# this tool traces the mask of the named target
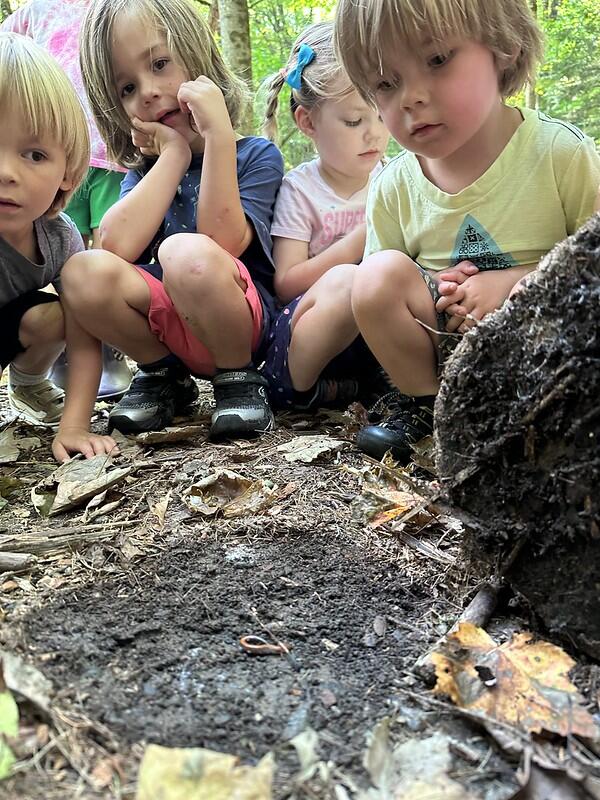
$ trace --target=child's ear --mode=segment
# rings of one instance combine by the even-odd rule
[[[69,191],[73,188],[74,182],[66,173],[61,183],[59,189],[63,191]]]
[[[297,127],[302,133],[311,138],[313,137],[315,130],[311,114],[311,112],[302,106],[297,106],[294,112],[294,116]]]

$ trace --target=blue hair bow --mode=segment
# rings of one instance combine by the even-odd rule
[[[301,83],[302,73],[305,67],[315,59],[315,51],[308,44],[302,44],[298,50],[297,61],[297,65],[293,70],[289,71],[285,79],[289,86],[293,89],[300,90],[301,88]]]

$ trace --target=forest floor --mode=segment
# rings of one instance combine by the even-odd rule
[[[312,418],[281,415],[276,431],[256,440],[216,445],[206,442],[210,404],[210,384],[200,383],[203,392],[195,418],[182,420],[171,441],[125,441],[113,464],[124,471],[115,485],[95,489],[76,507],[43,518],[34,507],[32,489],[41,508],[51,493],[53,463],[48,431],[23,427],[10,418],[4,385],[0,387],[0,430],[12,440],[0,440],[0,456],[16,444],[1,470],[0,494],[8,500],[0,512],[1,549],[35,553],[34,563],[24,569],[0,573],[1,647],[36,670],[14,693],[20,701],[20,733],[12,748],[17,758],[14,776],[0,783],[0,799],[135,798],[139,764],[149,743],[171,748],[200,747],[237,756],[250,766],[269,753],[274,759],[273,797],[344,800],[352,798],[536,798],[530,776],[540,746],[505,725],[514,738],[510,747],[481,723],[483,718],[456,707],[420,680],[414,665],[452,625],[488,576],[483,567],[464,560],[461,523],[436,503],[437,486],[424,453],[406,472],[371,461],[352,445],[361,410],[325,411]],[[599,714],[600,668],[578,654],[574,678],[590,716]],[[496,642],[505,642],[530,625],[514,597],[485,627]],[[404,793],[386,794],[382,753],[397,752],[395,785],[407,785]],[[545,754],[562,781],[567,769],[552,760],[562,745],[546,736]],[[239,641],[250,635],[265,641],[249,640],[276,652],[253,656]],[[555,798],[600,797],[567,788]],[[594,752],[586,750],[590,775],[600,773]],[[108,410],[101,403],[96,424],[101,431]]]

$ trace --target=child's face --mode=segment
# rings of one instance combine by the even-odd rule
[[[389,134],[377,111],[367,105],[356,91],[340,100],[326,100],[310,112],[310,131],[305,131],[313,140],[321,160],[326,166],[348,177],[367,180],[369,175],[383,155],[388,144]]]
[[[405,148],[427,159],[447,159],[463,149],[477,146],[477,135],[496,124],[495,114],[501,107],[497,68],[492,52],[485,46],[470,40],[455,39],[448,42],[446,47],[427,43],[411,52],[400,48],[392,63],[392,73],[373,79],[376,102],[383,119],[394,138]]]
[[[145,122],[156,122],[167,125],[181,134],[191,146],[200,137],[190,126],[188,112],[181,109],[177,97],[178,90],[183,82],[190,80],[190,76],[175,62],[169,50],[164,36],[135,17],[122,14],[116,20],[114,31],[114,41],[112,55],[112,64],[117,93],[124,109],[130,120],[135,117]]]
[[[26,122],[15,109],[9,109],[0,128],[0,236],[12,243],[19,243],[22,236],[26,235],[31,231],[33,222],[49,210],[59,190],[66,191],[72,188],[72,182],[66,176],[66,158],[64,148],[48,137],[35,137],[28,132]]]

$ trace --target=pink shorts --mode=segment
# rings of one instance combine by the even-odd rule
[[[150,305],[148,315],[149,324],[153,334],[197,376],[212,376],[215,372],[215,363],[212,354],[194,334],[179,314],[167,293],[162,282],[141,267],[135,266],[139,274],[143,277],[150,291]],[[252,315],[253,327],[252,350],[253,354],[259,346],[262,337],[263,311],[262,300],[247,269],[242,262],[234,258],[241,278],[246,284],[245,296]],[[223,336],[228,334],[223,330]]]

